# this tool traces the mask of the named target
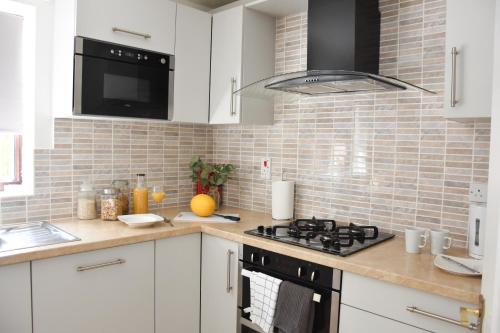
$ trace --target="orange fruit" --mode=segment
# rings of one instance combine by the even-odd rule
[[[215,212],[216,204],[214,200],[211,196],[204,194],[200,194],[193,197],[190,205],[192,212],[198,216],[203,217],[207,217],[211,215]]]

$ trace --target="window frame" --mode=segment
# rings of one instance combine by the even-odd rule
[[[22,144],[22,135],[14,135],[14,177],[11,181],[5,182],[0,182],[0,191],[4,191],[6,185],[22,185],[22,157],[23,153]]]

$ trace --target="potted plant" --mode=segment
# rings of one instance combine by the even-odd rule
[[[208,194],[212,196],[216,203],[216,207],[218,208],[222,205],[223,185],[227,182],[229,175],[235,168],[232,164],[205,164],[199,156],[194,156],[191,160],[189,166],[192,172],[191,179],[196,185],[196,194]]]

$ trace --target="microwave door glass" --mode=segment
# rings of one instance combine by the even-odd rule
[[[168,66],[150,66],[105,59],[88,56],[83,56],[82,85],[82,115],[118,116],[159,119],[168,119],[168,95],[169,74]]]

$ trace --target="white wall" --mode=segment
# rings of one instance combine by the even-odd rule
[[[491,132],[490,162],[488,198],[488,212],[486,232],[484,271],[482,286],[482,293],[486,300],[485,326],[483,331],[487,333],[500,332],[500,252],[500,204],[500,123],[500,0],[496,0],[496,4],[494,62],[494,69],[492,107]]]

